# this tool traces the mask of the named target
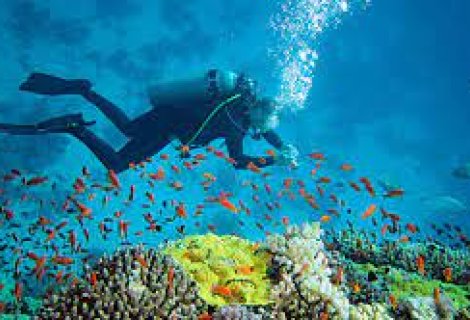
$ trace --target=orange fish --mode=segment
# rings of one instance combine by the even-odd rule
[[[55,227],[55,231],[58,231],[64,227],[68,224],[68,221],[64,221],[60,223]]]
[[[319,316],[319,320],[328,320],[329,318],[329,314],[326,310],[325,312],[321,312]]]
[[[289,224],[289,217],[285,216],[282,217],[282,222],[284,226],[288,226]]]
[[[286,178],[285,180],[284,178],[283,185],[285,189],[290,189],[291,185],[292,185],[293,179],[291,178]]]
[[[119,230],[120,236],[121,238],[125,238],[127,237],[129,222],[126,222],[122,220],[120,220],[119,223]]]
[[[15,283],[14,294],[15,298],[17,302],[21,300],[22,299],[23,287],[22,283],[18,281],[18,282]]]
[[[274,150],[270,149],[271,150],[267,150],[266,153],[268,155],[272,157],[275,157],[276,154]]]
[[[319,183],[329,183],[331,182],[331,178],[327,177],[320,177],[318,180]]]
[[[189,154],[190,150],[190,147],[187,145],[182,145],[181,147],[180,145],[179,151],[180,151],[182,155],[186,155]]]
[[[41,278],[41,275],[44,269],[47,259],[47,257],[46,256],[42,256],[36,260],[36,265],[33,271],[33,274],[35,274],[36,278],[39,279]]]
[[[340,167],[341,170],[348,172],[348,171],[352,171],[353,169],[352,165],[345,163],[344,165],[343,163]]]
[[[376,206],[375,204],[371,204],[366,210],[363,214],[362,217],[362,219],[365,219],[369,217],[374,214],[374,211],[375,213],[377,207]]]
[[[53,240],[55,237],[55,230],[52,230],[52,229],[48,231],[48,235],[46,239],[47,242]]]
[[[247,165],[247,169],[251,171],[256,173],[260,173],[261,171],[261,169],[252,162],[249,162]]]
[[[239,210],[238,209],[232,202],[230,202],[226,196],[221,196],[219,199],[219,203],[224,207],[228,209],[230,211],[234,213],[238,213]]]
[[[91,216],[92,210],[81,203],[75,199],[74,198],[70,198],[70,199],[76,206],[80,212],[82,217],[86,217],[90,218]]]
[[[333,215],[338,216],[339,216],[339,213],[337,209],[333,208],[329,208],[328,210],[327,208],[327,212]]]
[[[213,320],[213,317],[211,315],[206,312],[207,313],[204,313],[198,316],[198,320]]]
[[[179,217],[186,218],[187,216],[187,212],[184,204],[182,203],[180,203],[176,208],[176,212]]]
[[[435,288],[433,292],[434,303],[437,305],[440,305],[441,300],[440,299],[440,290],[439,288]]]
[[[451,282],[452,280],[452,268],[448,267],[443,270],[443,275],[446,282]]]
[[[75,232],[71,230],[70,232],[69,230],[69,243],[72,249],[72,251],[74,251],[76,246],[76,236]]]
[[[338,199],[336,195],[335,194],[331,194],[330,197],[330,199],[333,201],[331,202],[338,203]]]
[[[44,226],[51,223],[51,221],[45,217],[44,216],[40,216],[39,219],[38,224],[42,226]]]
[[[227,286],[217,285],[213,285],[211,289],[212,293],[223,296],[224,297],[231,297],[232,295],[232,290]]]
[[[137,262],[139,262],[140,265],[144,268],[148,268],[148,264],[144,257],[140,255],[136,254],[134,257]]]
[[[382,236],[386,236],[385,235],[389,229],[389,224],[385,224],[381,229],[381,232]]]
[[[61,265],[69,265],[73,264],[73,259],[69,257],[61,256],[55,256],[51,259],[53,263]]]
[[[415,233],[419,230],[418,229],[416,225],[409,223],[407,224],[406,225],[406,229],[410,232],[414,234]]]
[[[384,196],[385,198],[389,198],[400,197],[404,195],[404,190],[402,189],[393,189],[395,190],[390,190],[385,193]]]
[[[404,235],[400,237],[399,242],[404,243],[405,243],[409,242],[410,238],[406,235]]]
[[[349,184],[351,187],[352,188],[356,191],[359,192],[361,189],[359,185],[357,183],[350,181]]]
[[[390,304],[394,310],[396,310],[398,306],[398,303],[396,297],[392,294],[389,295],[389,300]]]
[[[147,191],[145,194],[146,196],[153,205],[155,202],[155,198],[153,193]]]
[[[361,290],[361,285],[360,287],[359,283],[355,282],[352,287],[354,293],[356,293],[356,294],[360,292]]]
[[[320,217],[320,221],[323,222],[329,222],[331,219],[331,217],[327,215],[324,215]]]
[[[159,167],[156,173],[152,174],[149,175],[151,179],[156,180],[163,180],[165,177],[165,172],[163,168],[161,167]]]
[[[375,197],[375,190],[373,188],[371,183],[369,179],[365,177],[362,177],[358,180],[363,183],[365,187],[369,194],[373,197]]]
[[[315,160],[324,160],[326,159],[323,153],[318,152],[314,152],[314,153],[309,154],[309,157]]]
[[[181,169],[176,165],[171,165],[171,168],[175,173],[179,174],[181,171]]]
[[[23,180],[23,183],[27,186],[34,186],[39,185],[47,181],[49,179],[46,177],[35,177],[28,180]]]
[[[94,289],[96,286],[98,281],[97,280],[97,274],[96,272],[92,272],[90,276],[90,283]]]
[[[171,291],[172,290],[174,285],[174,281],[175,271],[173,266],[171,266],[168,271],[167,277],[168,287]]]
[[[334,278],[333,283],[336,285],[340,285],[342,281],[344,272],[343,267],[339,266],[341,267],[338,267],[337,271]]]
[[[204,160],[206,159],[206,155],[201,153],[197,154],[194,156],[194,159],[199,160]]]
[[[108,177],[113,187],[119,189],[121,187],[120,182],[118,178],[118,177],[114,171],[112,169],[108,171]]]
[[[249,266],[245,265],[243,266],[237,266],[236,269],[236,273],[244,275],[249,275],[253,273],[254,272],[254,268],[253,266]]]
[[[177,181],[170,183],[170,187],[171,187],[177,191],[181,191],[183,188],[183,184],[181,182]]]
[[[318,192],[321,198],[322,197],[323,197],[325,192],[324,189],[317,185],[316,187]]]
[[[416,263],[418,272],[422,275],[425,275],[425,260],[423,256],[421,255],[416,258]]]

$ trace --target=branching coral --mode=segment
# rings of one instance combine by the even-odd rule
[[[196,283],[188,278],[177,263],[168,256],[164,256],[152,249],[146,250],[140,247],[122,249],[110,257],[103,257],[96,266],[86,271],[88,282],[76,285],[59,295],[53,294],[45,300],[39,314],[40,319],[63,319],[67,318],[75,319],[79,317],[107,319],[129,319],[134,316],[139,319],[156,318],[164,318],[172,316],[187,319],[197,319],[197,315],[207,311],[207,307],[204,301],[199,298]]]
[[[371,304],[360,304],[356,306],[351,306],[350,311],[350,320],[393,320],[393,318],[389,315],[387,306],[383,304],[379,303],[375,303]]]
[[[300,227],[289,227],[285,235],[274,235],[267,238],[267,249],[273,254],[271,274],[277,277],[278,282],[274,285],[271,295],[275,302],[274,313],[281,317],[292,319],[297,318],[310,318],[324,314],[328,314],[332,318],[345,319],[349,318],[349,301],[339,289],[330,282],[331,270],[328,265],[328,260],[324,252],[323,243],[321,239],[322,234],[318,222]]]

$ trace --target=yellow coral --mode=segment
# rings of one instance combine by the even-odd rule
[[[270,256],[265,253],[258,253],[254,249],[254,244],[246,240],[233,236],[217,236],[213,234],[189,236],[171,245],[165,249],[164,253],[171,256],[180,263],[185,271],[197,282],[200,292],[200,296],[209,304],[219,306],[235,303],[240,303],[248,305],[265,305],[271,303],[269,299],[270,282],[266,275],[267,267]],[[219,290],[213,290],[214,286],[218,286]]]

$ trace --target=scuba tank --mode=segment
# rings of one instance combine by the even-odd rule
[[[149,87],[148,94],[151,103],[154,107],[159,106],[184,106],[189,104],[194,105],[202,105],[213,104],[214,100],[227,99],[236,92],[239,77],[236,73],[228,71],[222,71],[213,69],[202,75],[195,77],[159,83]]]

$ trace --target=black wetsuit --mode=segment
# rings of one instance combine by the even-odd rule
[[[72,134],[82,141],[93,152],[106,167],[119,172],[128,168],[130,162],[139,162],[157,153],[167,145],[174,138],[178,138],[183,144],[191,139],[207,117],[216,106],[217,102],[212,105],[190,106],[157,106],[133,120],[129,120],[127,116],[116,106],[95,92],[91,91],[83,95],[86,99],[97,106],[130,140],[122,149],[117,152],[108,144],[97,136],[85,126]],[[235,167],[241,169],[245,168],[251,162],[260,167],[274,164],[273,156],[257,157],[245,155],[243,151],[243,142],[250,126],[250,120],[247,106],[242,103],[235,101],[219,111],[195,140],[190,147],[199,147],[207,145],[212,141],[219,138],[225,139],[229,157],[236,161]],[[283,145],[282,141],[274,131],[269,131],[260,135],[276,149],[281,149]]]
[[[126,170],[131,162],[138,163],[156,154],[176,137],[184,144],[191,140],[191,147],[199,147],[204,146],[216,139],[221,138],[225,139],[229,157],[235,161],[235,168],[245,169],[250,161],[259,167],[269,166],[274,163],[274,158],[269,156],[261,157],[248,156],[243,153],[243,140],[248,133],[250,125],[250,119],[248,111],[248,105],[243,98],[236,100],[219,110],[196,139],[192,140],[195,134],[216,106],[228,97],[215,97],[207,103],[176,105],[167,102],[166,105],[155,104],[153,109],[132,120],[128,118],[120,108],[86,86],[82,86],[86,81],[71,82],[53,78],[47,75],[34,76],[36,89],[28,90],[43,94],[75,94],[83,96],[86,100],[95,105],[129,140],[124,147],[117,151],[109,144],[94,133],[85,125],[64,129],[50,130],[49,125],[56,119],[49,119],[37,125],[23,125],[1,124],[0,131],[12,134],[41,134],[53,132],[70,133],[86,145],[107,168],[119,172]],[[284,145],[277,134],[271,130],[261,135],[269,143],[277,149],[281,149]]]

